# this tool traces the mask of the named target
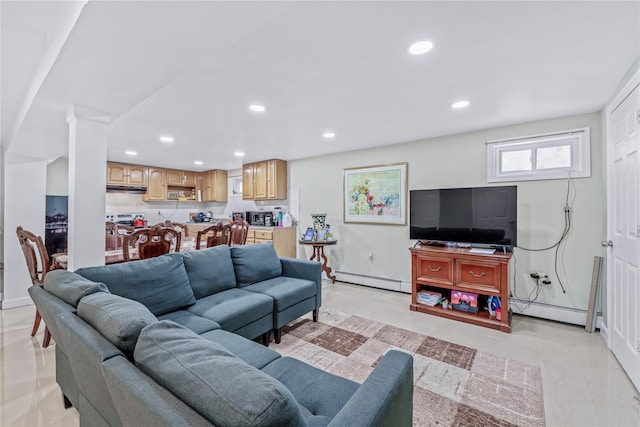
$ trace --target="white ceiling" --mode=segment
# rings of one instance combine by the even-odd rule
[[[544,2],[367,2],[173,2],[163,1],[15,2],[1,1],[1,43],[2,145],[10,156],[34,156],[51,160],[67,154],[68,128],[64,115],[71,104],[110,113],[108,160],[196,170],[240,168],[243,161],[232,154],[238,150],[246,152],[245,162],[270,158],[294,159],[601,110],[640,52],[640,1]],[[405,51],[410,43],[424,38],[433,41],[436,47],[424,56],[411,56]],[[450,103],[469,98],[471,106],[463,110],[451,110]],[[268,110],[261,115],[247,109],[251,102],[262,102]],[[163,133],[176,137],[170,146],[157,141]],[[326,129],[337,133],[333,142],[321,138]],[[125,155],[125,149],[138,151],[136,158]],[[204,166],[194,166],[194,160],[203,160]]]

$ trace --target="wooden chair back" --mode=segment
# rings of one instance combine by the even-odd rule
[[[196,239],[196,250],[201,248],[202,241],[206,238],[206,248],[207,248],[219,245],[225,245],[229,244],[230,233],[230,229],[228,225],[224,225],[220,222],[202,230],[198,231]]]
[[[188,229],[186,224],[182,223],[173,222],[168,220],[164,221],[164,222],[156,224],[155,226],[165,227],[166,228],[173,228],[177,231],[181,232],[183,237],[188,237]]]
[[[38,236],[18,226],[16,231],[25,259],[30,277],[33,285],[39,285],[43,283],[46,275],[50,268],[50,263],[48,254],[45,245],[41,236]]]
[[[38,236],[18,226],[16,230],[17,236],[24,255],[32,285],[39,285],[43,284],[46,275],[50,268],[50,259],[45,245],[41,236]],[[31,334],[32,338],[36,334],[42,319],[38,310],[36,308],[34,323]],[[51,333],[46,325],[42,347],[47,348],[51,339]]]
[[[179,252],[181,243],[181,233],[172,228],[153,226],[155,227],[138,229],[129,235],[124,235],[123,246],[123,257],[125,262],[132,260],[132,249],[137,249],[138,253],[138,259],[145,259],[155,257],[172,252]]]
[[[236,220],[230,224],[230,231],[229,246],[234,245],[244,245],[247,239],[249,227],[249,223],[245,220]]]
[[[108,251],[122,249],[123,245],[123,236],[131,233],[135,231],[135,227],[116,223],[109,221],[105,221],[105,249]]]

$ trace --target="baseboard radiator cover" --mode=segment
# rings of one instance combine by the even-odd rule
[[[354,273],[340,271],[336,271],[336,280],[347,283],[372,287],[411,294],[411,286],[410,282],[406,282],[396,279],[383,278],[379,277]]]
[[[587,311],[583,309],[579,309],[554,305],[545,303],[531,302],[511,297],[509,300],[510,306],[514,313],[561,322],[578,325],[586,325]],[[596,321],[596,328],[600,328],[602,317],[599,312]]]

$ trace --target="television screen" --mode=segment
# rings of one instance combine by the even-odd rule
[[[500,246],[517,246],[517,186],[493,186],[484,187],[445,189],[410,190],[410,239],[426,241],[435,241],[493,245]]]

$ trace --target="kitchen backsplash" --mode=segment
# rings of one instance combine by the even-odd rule
[[[287,200],[269,201],[259,201],[243,200],[241,196],[230,196],[227,202],[179,202],[175,201],[157,202],[142,202],[140,194],[118,193],[106,193],[106,213],[143,213],[148,223],[152,225],[167,220],[178,222],[187,222],[191,212],[213,212],[214,218],[222,220],[230,218],[232,212],[239,211],[272,211],[279,206],[283,211],[288,209]]]

